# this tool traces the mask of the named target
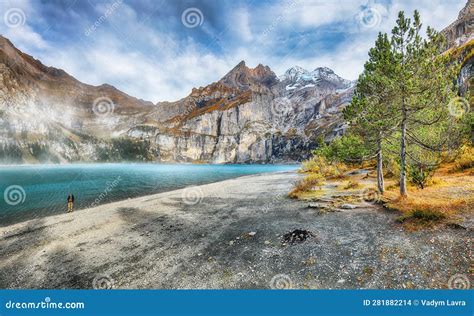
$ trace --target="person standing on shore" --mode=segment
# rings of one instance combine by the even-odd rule
[[[67,212],[73,212],[74,200],[74,196],[73,194],[69,194],[67,200]]]

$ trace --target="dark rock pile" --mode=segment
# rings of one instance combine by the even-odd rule
[[[301,243],[307,240],[308,238],[315,237],[314,233],[310,231],[298,229],[296,229],[292,231],[287,233],[283,236],[283,243],[291,244],[292,245],[296,243]]]

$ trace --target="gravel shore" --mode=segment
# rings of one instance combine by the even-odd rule
[[[399,215],[377,206],[369,206],[324,213],[308,206],[308,202],[292,200],[285,196],[299,176],[294,171],[247,176],[200,186],[112,203],[72,213],[43,218],[0,228],[0,288],[162,288],[166,289],[199,288],[447,288],[450,278],[455,275],[469,276],[470,261],[469,251],[472,247],[473,230],[458,228],[446,228],[428,231],[408,232],[394,220]],[[306,240],[292,244],[285,244],[282,236],[296,229],[311,231]]]

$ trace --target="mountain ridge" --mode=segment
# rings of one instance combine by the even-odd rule
[[[81,82],[63,70],[43,65],[40,61],[20,51],[6,38],[0,36],[0,65],[2,69],[0,80],[0,158],[7,161],[12,157],[5,159],[7,147],[18,153],[14,162],[46,162],[111,161],[124,159],[187,162],[243,163],[258,162],[297,161],[306,157],[312,148],[316,147],[315,134],[334,138],[333,129],[341,129],[340,111],[343,104],[349,100],[353,88],[342,84],[344,80],[332,82],[321,80],[312,88],[289,92],[285,88],[287,83],[279,79],[270,67],[260,64],[253,68],[248,67],[243,60],[220,79],[204,87],[193,88],[188,95],[178,101],[152,103],[131,96],[108,84],[93,86]],[[122,142],[122,147],[130,147],[129,153],[116,155]]]
[[[0,161],[9,163],[141,160],[171,162],[254,163],[294,162],[305,159],[318,144],[317,139],[323,138],[327,142],[342,134],[347,127],[342,117],[342,110],[351,100],[356,82],[339,77],[331,68],[318,67],[310,71],[298,66],[290,68],[278,77],[267,65],[259,64],[252,69],[242,60],[220,79],[205,86],[191,89],[190,93],[179,100],[154,103],[133,97],[108,84],[94,86],[81,82],[63,70],[43,65],[39,60],[18,50],[7,38],[0,37]],[[457,21],[444,31],[464,39],[466,21],[471,17],[468,4]],[[459,81],[465,86],[472,73],[472,58],[464,65]],[[454,24],[457,32],[451,31]]]

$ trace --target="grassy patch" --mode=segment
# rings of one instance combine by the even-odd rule
[[[314,156],[312,159],[307,160],[302,163],[302,172],[322,175],[325,179],[336,178],[344,178],[344,172],[348,170],[347,166],[341,163],[330,162],[326,158],[318,156]]]
[[[360,182],[356,181],[349,180],[348,182],[342,185],[342,189],[345,190],[356,189],[361,188]]]
[[[312,198],[322,191],[322,187],[325,183],[325,180],[336,179],[344,179],[344,172],[348,170],[346,164],[330,162],[325,157],[315,156],[310,159],[303,162],[300,172],[306,174],[304,178],[296,183],[295,184],[293,190],[289,193],[289,197],[299,199]]]
[[[454,163],[455,165],[455,171],[463,171],[474,167],[474,147],[470,146],[462,148],[462,150],[460,154],[456,159]]]
[[[454,163],[442,165],[436,172],[435,176],[432,180],[430,186],[422,190],[414,187],[410,187],[408,197],[402,199],[399,195],[399,186],[395,183],[391,183],[386,186],[386,192],[384,195],[386,201],[385,205],[389,208],[401,212],[402,216],[397,220],[408,228],[416,229],[416,226],[432,226],[439,222],[449,221],[456,218],[460,214],[468,214],[474,212],[474,177],[470,174],[470,170],[459,171],[453,172]]]
[[[325,181],[324,177],[320,174],[316,173],[311,173],[307,175],[303,178],[303,179],[297,182],[292,190],[289,194],[290,199],[291,198],[301,198],[302,194],[319,189],[320,191],[323,184],[324,186]]]
[[[445,214],[438,211],[428,210],[414,210],[412,211],[407,213],[397,218],[397,222],[402,223],[411,220],[419,222],[423,224],[431,223],[435,223],[440,221],[446,219],[446,215]]]

